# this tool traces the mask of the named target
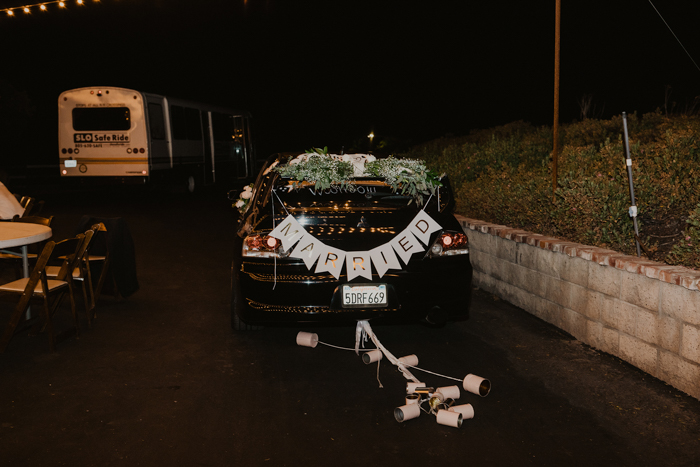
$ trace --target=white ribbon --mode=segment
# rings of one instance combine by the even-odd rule
[[[367,339],[368,336],[379,350],[380,349],[382,352],[391,363],[396,366],[406,379],[415,382],[419,382],[419,380],[411,374],[409,370],[390,352],[384,347],[374,334],[368,321],[362,320],[357,322],[355,351],[359,355],[360,340],[364,343]]]

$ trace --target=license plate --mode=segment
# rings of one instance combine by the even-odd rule
[[[387,293],[385,284],[374,284],[370,285],[360,284],[354,285],[343,285],[342,290],[342,305],[347,308],[360,307],[387,307]]]

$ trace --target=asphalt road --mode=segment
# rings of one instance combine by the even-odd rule
[[[353,352],[320,345],[314,349],[295,345],[297,331],[316,332],[322,342],[345,347],[354,346],[354,327],[298,326],[237,333],[229,326],[230,241],[234,224],[229,203],[222,194],[189,195],[164,191],[120,190],[106,196],[90,190],[59,194],[44,189],[45,213],[55,215],[54,230],[58,239],[72,234],[82,215],[126,218],[135,242],[140,290],[124,301],[102,296],[93,329],[87,329],[84,317],[81,336],[59,343],[56,353],[49,353],[45,336],[16,335],[0,359],[0,465],[147,466],[177,465],[190,466],[266,465],[293,466],[424,465],[643,466],[700,466],[700,402],[611,356],[596,351],[521,310],[484,292],[474,291],[472,319],[436,329],[420,325],[374,326],[374,331],[383,344],[397,356],[417,354],[421,368],[460,379],[470,372],[491,379],[492,391],[486,398],[463,393],[460,403],[472,403],[476,415],[459,429],[438,425],[430,414],[400,424],[393,417],[394,408],[404,403],[405,379],[386,361],[379,366],[380,389],[375,364],[365,365]],[[433,386],[451,385],[455,382],[425,373],[424,381]],[[3,322],[10,305],[0,302]]]

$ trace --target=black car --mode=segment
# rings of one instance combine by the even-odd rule
[[[270,323],[375,320],[425,320],[433,324],[441,324],[451,318],[467,318],[469,312],[472,273],[467,238],[453,214],[454,201],[447,177],[437,178],[427,184],[421,179],[407,179],[403,174],[414,174],[423,169],[420,161],[409,167],[400,159],[374,161],[373,155],[332,156],[321,153],[290,158],[281,154],[268,158],[254,183],[243,191],[234,206],[240,211],[232,270],[232,328],[239,330]],[[339,175],[329,169],[311,167],[319,162],[332,160],[346,163],[339,165],[346,173]],[[364,168],[381,166],[396,175],[377,176]],[[303,180],[288,175],[301,167],[308,167]]]

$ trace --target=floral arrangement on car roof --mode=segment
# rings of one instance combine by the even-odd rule
[[[412,159],[396,159],[391,156],[385,159],[376,159],[373,155],[360,154],[330,155],[326,147],[322,149],[314,148],[290,160],[287,165],[278,166],[273,169],[282,176],[293,180],[292,186],[297,189],[305,182],[314,184],[316,190],[322,191],[336,184],[351,191],[355,188],[349,183],[352,178],[359,177],[374,177],[383,179],[392,189],[396,193],[411,196],[419,206],[423,204],[423,195],[428,196],[434,194],[438,187],[443,185],[438,174],[427,169],[424,161]]]

